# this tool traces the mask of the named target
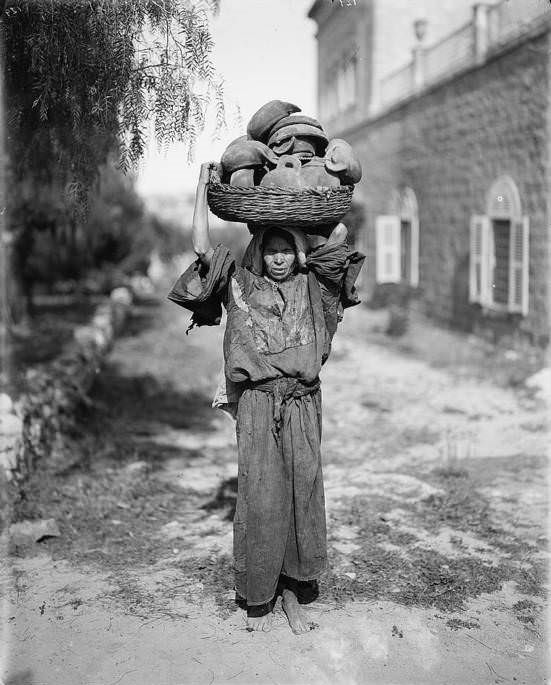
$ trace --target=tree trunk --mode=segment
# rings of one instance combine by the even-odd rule
[[[6,123],[6,111],[4,74],[5,56],[4,28],[2,18],[5,2],[0,1],[0,337],[0,348],[2,375],[7,377],[1,379],[8,381],[10,362],[10,330],[14,324],[19,324],[26,321],[28,317],[28,307],[22,280],[19,274],[17,255],[14,242],[15,237],[10,229],[6,201],[6,187],[8,164],[5,135]]]
[[[5,113],[4,54],[3,26],[0,14],[0,390],[10,392],[12,385],[12,356],[11,331],[13,324],[26,320],[27,306],[18,272],[14,246],[14,236],[10,230],[6,205],[6,181],[8,164],[7,160],[5,135],[6,121]]]

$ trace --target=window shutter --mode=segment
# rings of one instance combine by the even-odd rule
[[[419,222],[416,217],[411,220],[411,259],[410,274],[411,272],[410,282],[413,287],[417,287],[419,283]]]
[[[483,231],[482,237],[483,241],[483,250],[482,271],[483,275],[482,284],[482,297],[481,302],[485,305],[490,306],[494,304],[494,294],[496,271],[496,251],[494,227],[491,219],[489,219],[486,227]]]
[[[490,235],[490,224],[488,216],[478,215],[471,216],[470,229],[470,263],[469,286],[469,301],[487,305],[491,298],[489,273],[490,271],[490,247],[489,243]]]
[[[392,215],[383,215],[376,217],[376,279],[378,283],[393,282],[399,282],[401,277],[400,270],[400,246],[401,234],[400,217]]]
[[[529,272],[529,217],[524,217],[519,220],[512,220],[511,225],[509,263],[509,310],[513,312],[519,312],[526,316],[528,312]]]

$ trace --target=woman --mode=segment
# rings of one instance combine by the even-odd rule
[[[227,311],[224,351],[226,388],[216,406],[225,405],[235,417],[238,447],[238,490],[234,529],[234,555],[237,595],[247,606],[248,630],[270,630],[275,599],[281,594],[283,607],[293,632],[300,633],[310,629],[299,605],[317,599],[317,580],[327,562],[324,494],[320,453],[321,427],[321,397],[319,373],[330,352],[331,341],[344,307],[359,303],[353,286],[365,257],[348,249],[346,226],[338,223],[327,241],[309,252],[306,238],[300,231],[263,228],[256,231],[239,267],[224,245],[211,246],[208,225],[207,191],[212,164],[202,164],[197,190],[192,235],[197,260],[176,282],[168,298],[193,312],[191,326],[219,324],[223,305]]]

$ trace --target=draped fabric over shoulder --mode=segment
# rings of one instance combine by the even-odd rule
[[[351,250],[345,243],[325,244],[308,253],[305,272],[298,271],[284,282],[274,282],[264,275],[262,246],[269,229],[257,231],[248,245],[241,266],[236,265],[228,250],[218,244],[207,270],[197,261],[181,276],[169,294],[169,298],[192,312],[192,325],[212,325],[220,323],[223,305],[228,313],[224,341],[225,380],[228,386],[217,393],[218,398],[230,398],[235,410],[238,447],[238,490],[236,514],[234,521],[234,555],[237,591],[249,606],[261,606],[273,598],[280,574],[299,580],[315,580],[326,565],[325,510],[320,446],[321,434],[321,394],[318,375],[330,352],[331,341],[344,309],[359,302],[354,285],[365,256]]]
[[[180,276],[169,293],[168,298],[177,304],[193,312],[191,326],[216,325],[220,323],[222,315],[222,304],[226,304],[226,296],[229,280],[235,269],[235,261],[228,249],[222,245],[217,245],[209,267],[207,267],[198,259]]]

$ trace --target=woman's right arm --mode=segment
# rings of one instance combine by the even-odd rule
[[[200,174],[196,192],[195,205],[193,217],[192,232],[192,240],[194,250],[201,262],[206,266],[210,266],[211,261],[214,251],[210,239],[208,221],[207,190],[210,179],[210,172],[216,163],[210,162],[201,164]]]

